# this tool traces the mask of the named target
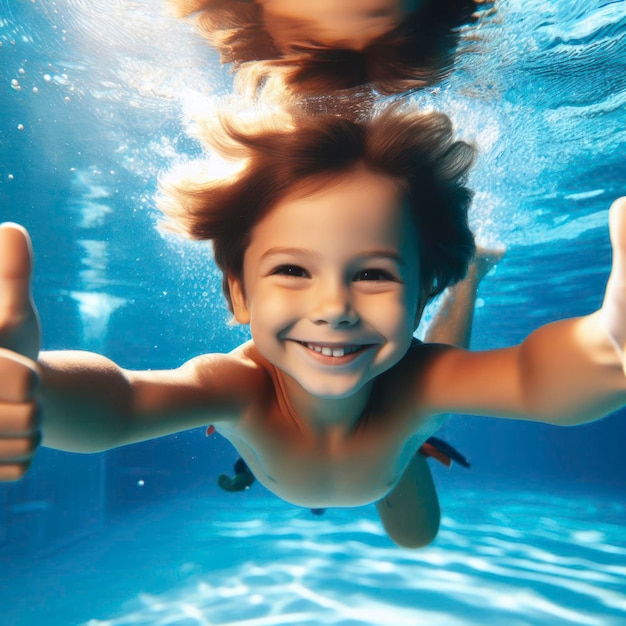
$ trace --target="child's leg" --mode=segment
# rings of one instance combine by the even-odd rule
[[[386,497],[377,503],[377,509],[384,528],[392,540],[400,546],[416,548],[425,546],[434,540],[438,531],[440,520],[440,510],[435,487],[429,467],[425,458],[418,451],[410,462],[400,480]],[[469,347],[477,289],[482,279],[504,254],[504,250],[492,250],[478,249],[465,279],[447,291],[440,308],[427,331],[425,341],[451,344],[465,348]]]
[[[401,547],[414,548],[424,547],[433,541],[438,532],[440,520],[440,511],[438,499],[435,487],[429,467],[425,458],[418,452],[413,457],[399,481],[388,495],[376,504],[379,516],[385,530],[391,539]]]

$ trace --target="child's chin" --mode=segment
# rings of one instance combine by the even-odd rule
[[[321,399],[332,400],[339,400],[348,398],[353,396],[361,390],[365,383],[364,382],[354,385],[330,386],[320,385],[302,384],[306,391],[312,395]]]

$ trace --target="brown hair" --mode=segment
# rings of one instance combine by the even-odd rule
[[[197,12],[197,26],[202,35],[218,50],[222,63],[232,63],[234,69],[242,69],[249,84],[259,85],[276,71],[281,77],[288,89],[300,97],[315,96],[370,85],[381,94],[395,94],[415,90],[437,82],[450,73],[459,41],[459,27],[476,19],[476,4],[493,4],[487,0],[423,0],[418,10],[410,13],[396,29],[374,40],[362,50],[335,48],[309,40],[297,38],[292,46],[279,45],[264,27],[262,6],[253,0],[169,0],[181,18]],[[298,24],[292,27],[298,33]]]
[[[450,119],[442,113],[419,111],[414,107],[395,103],[389,104],[358,122],[332,115],[307,115],[300,111],[239,116],[231,110],[199,122],[199,132],[203,143],[236,166],[224,175],[210,174],[211,168],[189,175],[177,169],[161,180],[161,192],[157,205],[169,219],[169,227],[195,239],[212,240],[216,262],[223,274],[223,289],[231,311],[232,307],[227,281],[229,275],[243,280],[243,260],[253,228],[280,200],[321,176],[335,177],[360,165],[398,180],[415,221],[422,280],[432,297],[464,277],[475,249],[467,217],[472,194],[464,184],[474,156],[474,148],[461,141],[454,141]]]

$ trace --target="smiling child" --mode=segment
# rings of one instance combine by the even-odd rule
[[[462,279],[474,254],[474,242],[466,220],[472,194],[464,185],[474,155],[471,147],[454,139],[446,116],[391,104],[357,123],[329,115],[239,116],[234,112],[204,126],[204,140],[235,166],[222,176],[174,173],[164,181],[160,204],[171,226],[194,238],[212,240],[216,262],[223,273],[225,298],[238,323],[250,325],[252,339],[227,354],[204,354],[171,371],[128,371],[99,355],[76,351],[39,352],[39,326],[29,293],[30,247],[24,230],[11,224],[0,229],[0,431],[1,478],[14,481],[25,473],[38,442],[38,404],[41,408],[43,444],[74,452],[95,452],[211,423],[232,443],[262,484],[285,501],[312,508],[375,504],[389,536],[399,545],[415,547],[430,543],[437,533],[440,513],[434,485],[420,446],[440,425],[442,413],[456,412],[573,425],[597,419],[626,404],[626,381],[622,363],[626,329],[626,200],[615,201],[610,213],[615,262],[602,309],[588,316],[554,323],[536,331],[517,347],[481,352],[416,341],[413,336],[427,300]]]

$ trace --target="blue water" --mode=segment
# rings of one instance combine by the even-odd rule
[[[371,507],[328,511],[322,518],[278,501],[257,486],[238,496],[219,492],[215,476],[229,469],[236,456],[223,440],[194,431],[97,455],[72,455],[43,448],[23,482],[0,487],[0,623],[12,626],[274,624],[599,625],[626,625],[626,497],[625,412],[596,423],[571,429],[481,418],[453,417],[441,433],[472,459],[472,470],[433,468],[444,511],[442,530],[433,547],[415,552],[397,549],[384,536]],[[182,113],[229,89],[230,79],[190,27],[161,14],[156,0],[121,0],[106,4],[79,0],[0,1],[0,218],[22,222],[31,230],[36,254],[35,295],[43,321],[44,348],[82,348],[103,352],[127,368],[172,368],[200,352],[229,350],[246,336],[243,330],[229,327],[209,247],[172,240],[158,232],[152,200],[158,174],[199,149],[185,134]],[[605,214],[612,199],[626,191],[626,5],[622,0],[502,0],[495,16],[467,33],[469,44],[454,75],[443,85],[416,98],[451,115],[462,138],[475,142],[481,153],[470,183],[477,191],[471,220],[482,242],[506,244],[508,255],[481,287],[472,343],[476,348],[507,346],[548,320],[590,312],[600,304],[611,257]]]
[[[237,624],[256,626],[271,624],[355,626],[359,624],[393,625],[440,624],[448,626],[502,624],[515,626],[569,624],[600,626],[624,624],[625,545],[618,545],[623,534],[624,506],[601,498],[543,495],[537,493],[463,489],[442,499],[446,511],[437,544],[425,551],[398,550],[386,538],[372,511],[336,510],[313,520],[306,510],[286,506],[274,498],[247,498],[237,510],[214,498],[179,499],[109,523],[107,529],[36,565],[21,562],[13,567],[12,578],[26,584],[17,602],[11,594],[0,594],[6,622],[18,626],[34,624],[87,624],[91,626],[123,626]],[[589,529],[589,519],[602,520]]]

